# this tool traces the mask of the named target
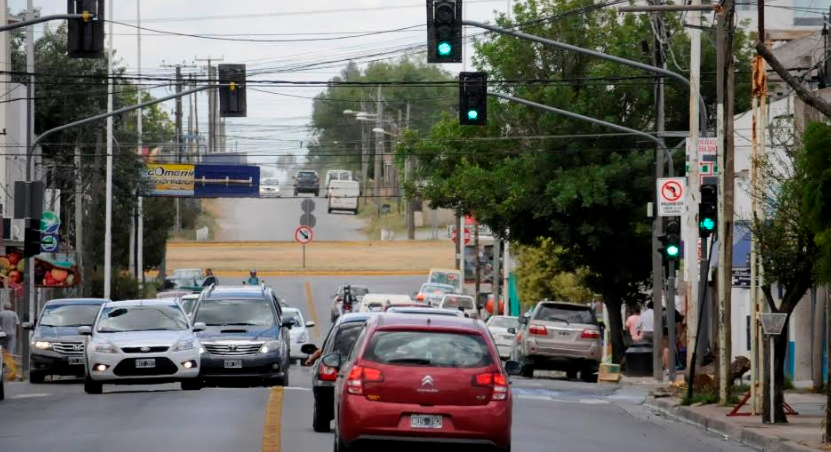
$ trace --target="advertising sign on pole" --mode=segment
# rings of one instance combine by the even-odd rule
[[[145,172],[144,172],[147,185],[145,196],[190,197],[194,196],[195,165],[189,164],[147,163]]]

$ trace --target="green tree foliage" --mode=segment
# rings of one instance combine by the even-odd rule
[[[343,168],[358,173],[360,169],[362,138],[374,142],[374,134],[369,132],[375,127],[375,122],[357,122],[355,117],[344,115],[344,110],[363,111],[374,114],[377,110],[377,86],[372,83],[399,81],[403,82],[450,81],[452,76],[437,67],[412,59],[405,58],[393,63],[382,62],[372,63],[362,70],[357,64],[350,62],[340,75],[330,81],[334,84],[315,98],[312,119],[314,138],[308,149],[312,162],[322,168]],[[410,107],[410,129],[427,131],[439,118],[442,111],[450,110],[456,101],[456,89],[445,85],[425,86],[410,86],[404,85],[383,85],[382,91],[386,121],[385,127],[391,130],[404,128],[408,102]],[[372,143],[369,153],[375,153]]]
[[[654,194],[653,145],[631,136],[611,135],[588,137],[584,134],[608,134],[607,130],[523,106],[490,100],[488,127],[461,127],[452,115],[445,116],[428,134],[408,134],[397,152],[418,154],[420,178],[424,180],[417,191],[435,206],[452,208],[461,213],[471,213],[494,230],[521,244],[535,244],[540,237],[549,238],[563,251],[556,258],[563,271],[585,271],[582,280],[590,291],[602,295],[608,308],[614,355],[619,360],[623,352],[621,304],[641,302],[651,274],[651,225],[643,210]],[[489,73],[491,89],[643,131],[654,129],[653,76],[628,67],[508,37],[489,36],[476,44],[475,65]],[[648,15],[619,15],[612,9],[594,9],[590,0],[533,0],[515,3],[515,23],[531,24],[522,28],[529,33],[649,64],[651,56],[642,54],[641,41],[652,43],[653,35]],[[688,121],[688,93],[685,87],[667,81],[667,129],[686,130]],[[666,54],[684,65],[689,44],[676,17],[665,17],[671,51]],[[714,51],[704,44],[704,94],[708,100],[714,99]],[[750,59],[746,36],[739,34],[736,39],[740,75],[748,71]],[[502,26],[512,25],[504,16],[496,20]],[[746,109],[747,100],[742,100],[736,111]]]
[[[540,239],[535,246],[523,245],[517,246],[514,250],[518,257],[518,267],[516,271],[520,299],[528,301],[529,307],[544,299],[582,303],[588,303],[594,300],[594,294],[582,284],[582,280],[587,274],[586,269],[579,269],[575,272],[566,272],[560,268],[558,257],[563,251],[550,239]]]
[[[817,276],[820,282],[831,282],[831,126],[824,123],[811,123],[807,128],[803,139],[804,149],[797,160],[799,168],[805,173],[805,184],[802,188],[803,206],[805,213],[810,220],[810,226],[815,236],[816,245],[820,248],[821,256]]]

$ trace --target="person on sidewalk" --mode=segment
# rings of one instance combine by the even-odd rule
[[[653,302],[647,302],[647,309],[641,312],[641,320],[640,329],[642,333],[642,340],[649,341],[651,342],[653,340],[654,332],[654,317]]]
[[[207,287],[213,284],[214,285],[218,284],[218,280],[210,268],[209,268],[205,270],[206,276],[204,280],[203,279],[202,287]]]
[[[3,331],[6,335],[5,344],[3,344],[3,348],[12,354],[16,353],[16,339],[18,326],[20,325],[20,320],[16,313],[12,309],[12,302],[6,301],[2,312],[0,312],[0,331]]]
[[[643,337],[643,333],[641,329],[642,325],[641,320],[641,315],[636,309],[630,308],[628,316],[625,322],[625,328],[629,335],[631,342],[633,343],[641,341]]]
[[[259,285],[260,281],[257,275],[257,271],[253,268],[250,272],[250,275],[246,282],[249,285]]]

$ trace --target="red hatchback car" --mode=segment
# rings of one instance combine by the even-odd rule
[[[496,348],[485,326],[476,320],[446,316],[408,315],[381,315],[370,320],[347,359],[334,353],[323,357],[325,365],[339,369],[339,377],[335,397],[335,452],[346,452],[369,443],[388,442],[430,442],[465,445],[508,452],[511,446],[512,400],[508,376],[503,368]],[[511,369],[513,375],[521,370],[521,364],[510,363],[520,369]]]

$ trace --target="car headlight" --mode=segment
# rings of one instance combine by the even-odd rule
[[[35,348],[42,350],[48,350],[52,349],[52,343],[47,341],[35,341],[33,344]]]
[[[308,342],[308,335],[305,331],[297,335],[296,339],[296,343],[304,343]]]
[[[94,351],[100,353],[111,353],[113,354],[119,352],[114,344],[107,342],[103,342],[101,343],[96,343],[93,348]]]
[[[264,354],[280,350],[282,347],[282,343],[279,341],[269,341],[264,343],[258,353]]]
[[[191,350],[195,348],[194,341],[192,340],[182,340],[174,345],[171,349],[172,352],[179,352],[184,351]]]

